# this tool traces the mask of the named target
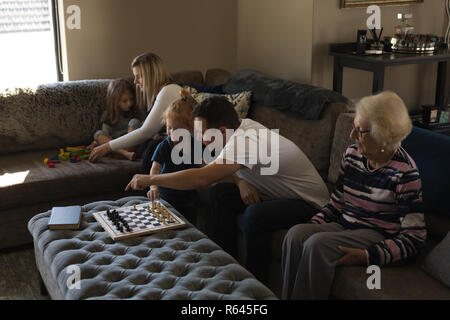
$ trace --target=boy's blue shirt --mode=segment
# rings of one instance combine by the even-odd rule
[[[173,163],[171,159],[171,155],[174,145],[169,136],[162,140],[157,147],[153,155],[152,160],[160,164],[161,166],[160,174],[176,172],[189,169],[195,168],[199,168],[202,166],[199,164],[194,164],[194,146],[195,140],[191,135],[191,155],[189,164],[182,163],[178,165]],[[176,190],[168,188],[158,187],[160,195],[187,197],[192,196],[196,194],[196,190]],[[204,147],[202,144],[202,151]]]

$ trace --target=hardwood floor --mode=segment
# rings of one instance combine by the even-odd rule
[[[42,296],[40,292],[40,287],[39,283],[40,277],[35,262],[33,246],[28,246],[0,251],[0,300],[48,300],[49,296]]]

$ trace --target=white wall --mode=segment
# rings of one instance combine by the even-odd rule
[[[203,70],[220,67],[232,71],[236,66],[237,0],[80,0],[61,0],[65,12],[72,3],[81,7],[81,30],[65,30],[66,51],[68,64],[67,78],[71,80],[131,76],[130,65],[134,57],[145,52],[156,52],[166,63],[170,71]],[[65,18],[71,16],[66,13]]]
[[[237,69],[254,69],[275,76],[308,84],[311,80],[312,44],[313,0],[238,0],[237,21]]]

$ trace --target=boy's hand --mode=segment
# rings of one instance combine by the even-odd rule
[[[125,188],[125,191],[134,190],[142,190],[151,185],[151,175],[136,174]]]
[[[152,202],[160,199],[159,196],[158,187],[156,186],[151,186],[149,192],[148,190],[147,196]]]

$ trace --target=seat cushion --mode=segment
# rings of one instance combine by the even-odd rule
[[[419,169],[422,183],[424,207],[426,212],[433,212],[441,215],[450,219],[450,212],[447,201],[450,196],[450,169],[449,165],[450,159],[450,137],[428,130],[417,127],[414,127],[410,135],[404,141],[402,145],[415,161]]]
[[[366,267],[353,266],[337,267],[335,277],[332,289],[332,296],[339,299],[362,299],[393,300],[397,299],[404,300],[431,300],[450,299],[450,289],[424,272],[420,267],[427,254],[432,248],[436,246],[437,241],[428,239],[424,250],[418,259],[409,264],[400,266],[383,266],[380,270],[380,285],[381,289],[368,289],[367,285],[367,281],[371,274],[366,273]]]
[[[141,169],[141,161],[120,160],[109,158],[103,158],[97,163],[92,163],[86,160],[78,163],[64,162],[57,164],[55,168],[49,168],[42,162],[46,158],[50,158],[59,151],[55,149],[44,150],[24,152],[11,154],[0,157],[0,192],[2,196],[0,203],[0,211],[38,203],[55,201],[69,197],[79,197],[87,195],[101,194],[116,191],[125,187],[135,173],[139,173]]]
[[[273,293],[255,278],[217,245],[189,223],[186,228],[164,231],[151,235],[114,242],[93,217],[94,212],[148,202],[146,197],[129,197],[113,201],[95,202],[82,207],[83,217],[80,230],[49,230],[47,226],[51,211],[36,216],[29,221],[28,228],[34,239],[36,259],[38,267],[52,298],[71,299],[276,299]],[[69,289],[66,284],[74,267],[79,267],[81,279],[79,288]],[[175,211],[169,204],[164,203],[170,210]]]
[[[56,146],[75,146],[92,141],[93,135],[100,125],[100,118],[105,106],[107,86],[110,80],[83,80],[79,81],[58,82],[39,86],[35,91],[18,89],[17,91],[6,94],[0,94],[0,154],[7,154],[14,152],[44,149]]]

